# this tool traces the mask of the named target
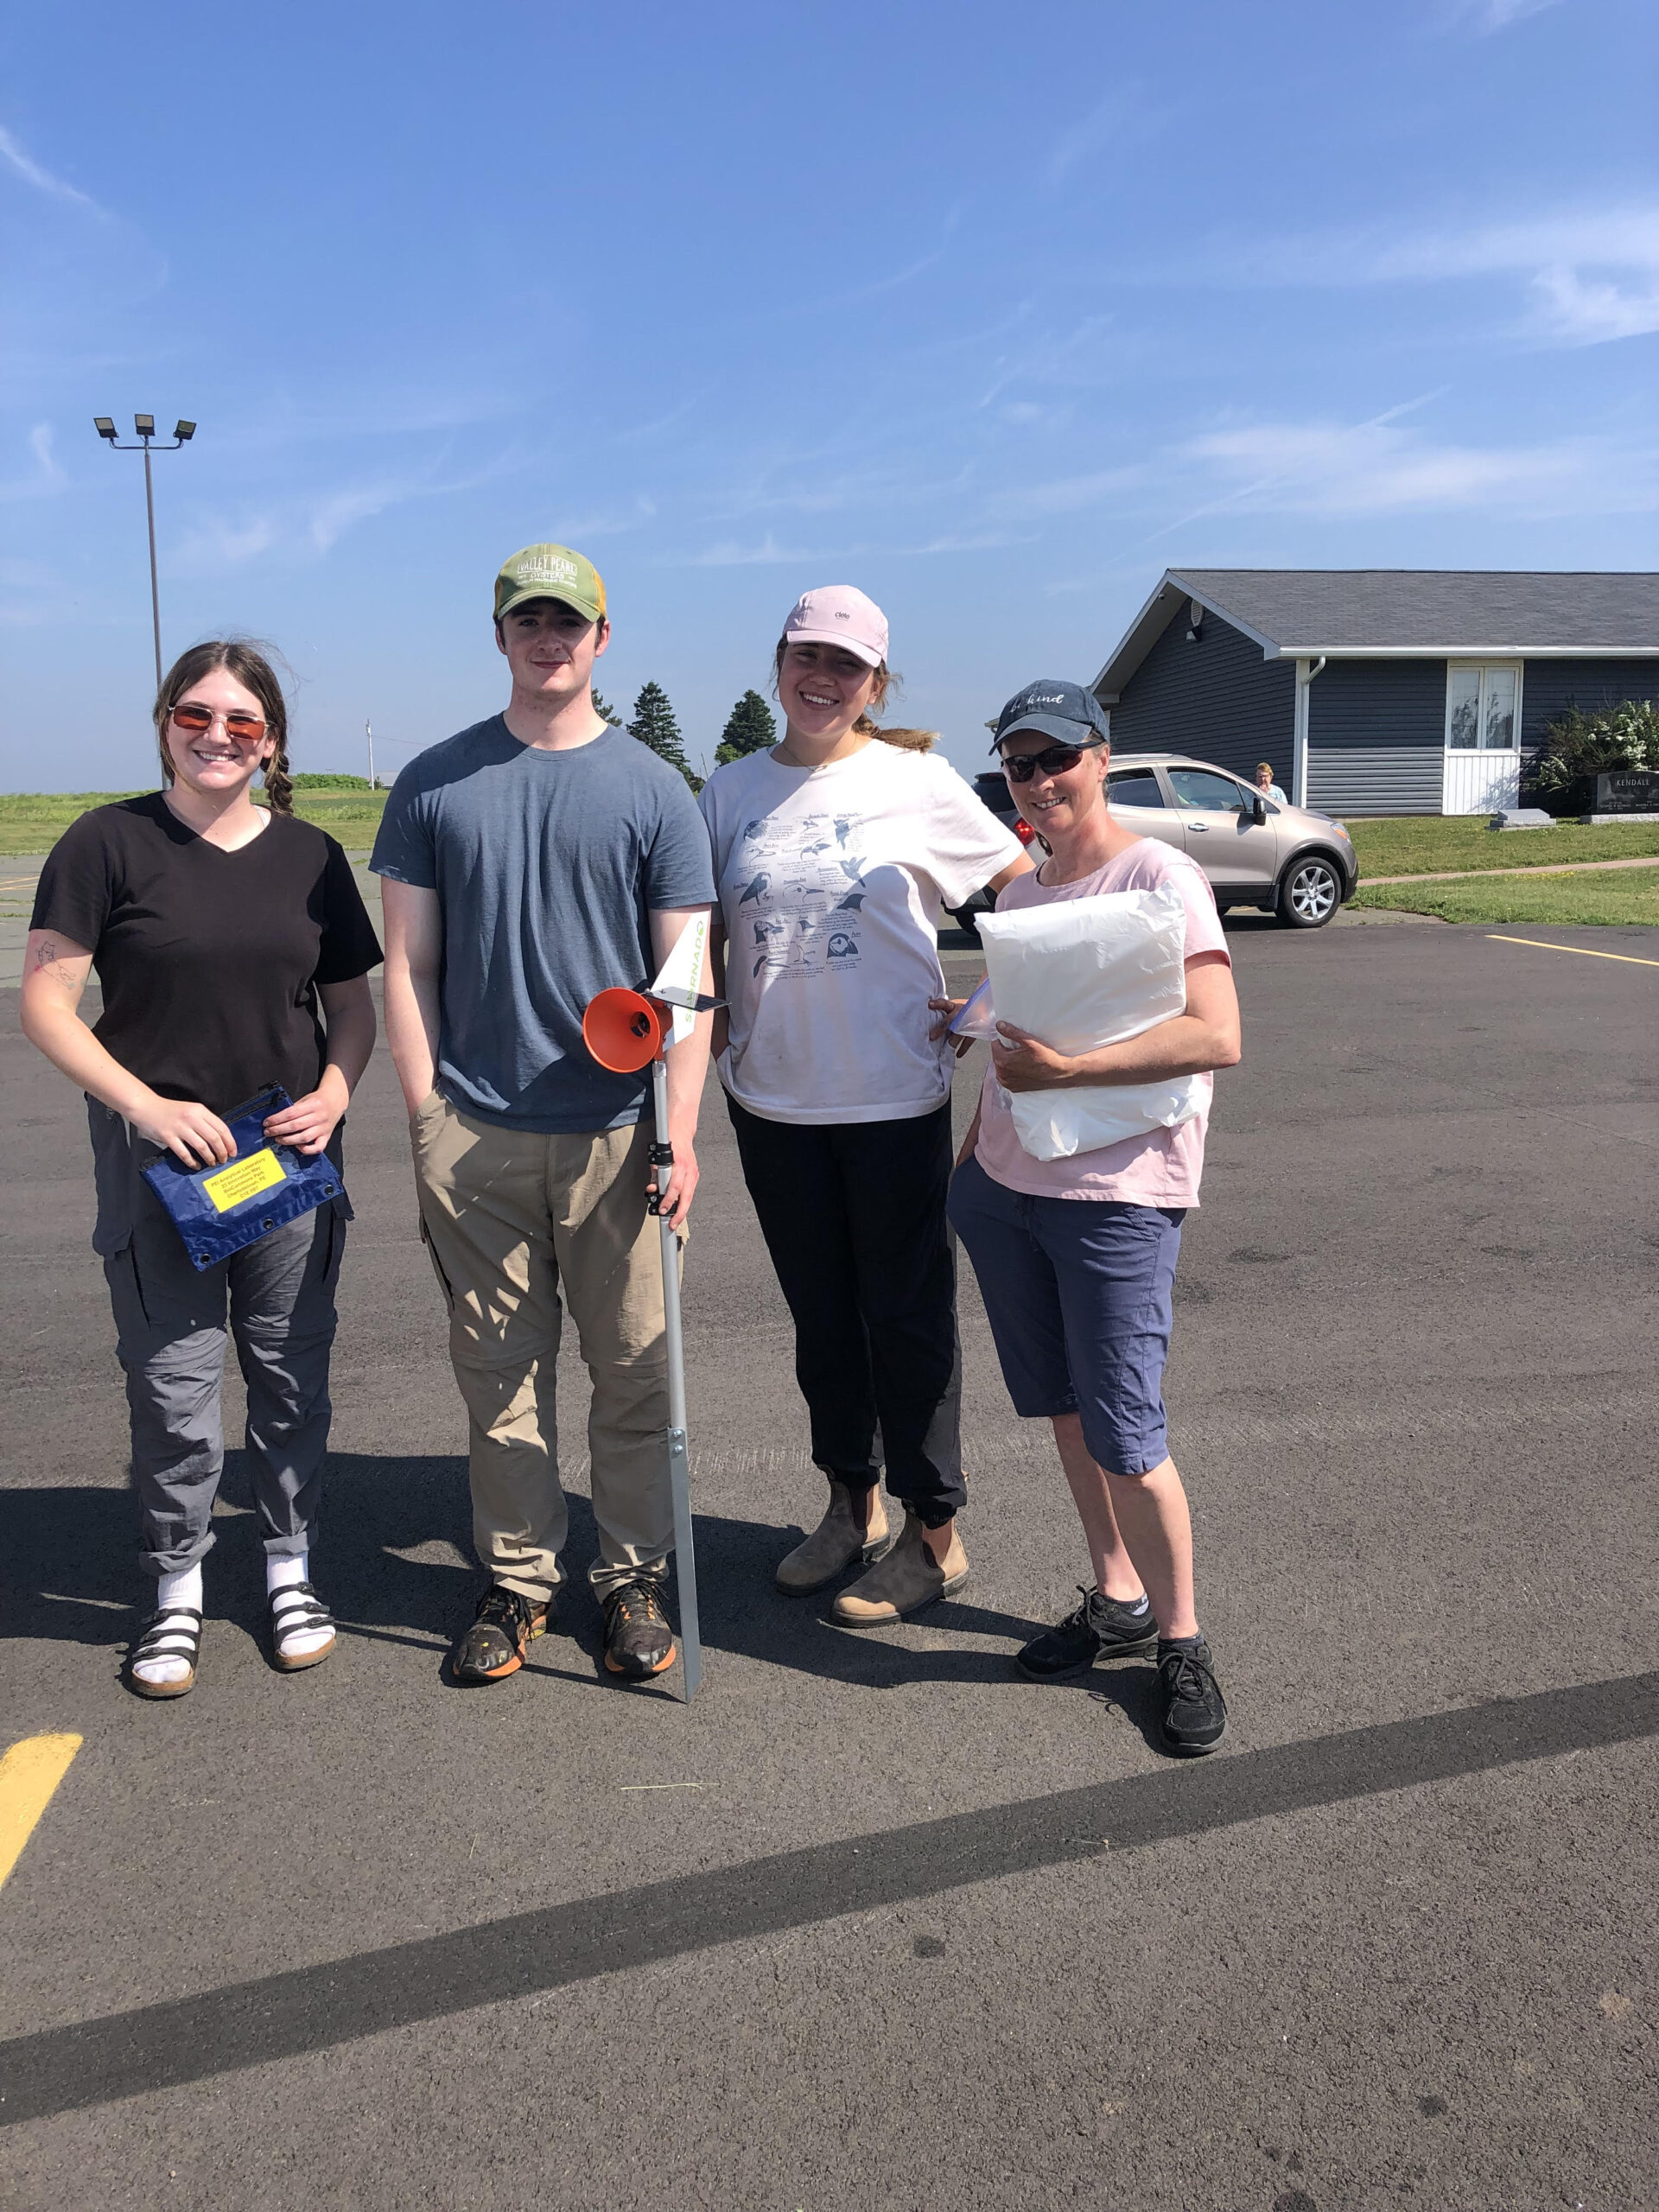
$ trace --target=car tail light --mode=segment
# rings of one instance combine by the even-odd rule
[[[1015,836],[1022,844],[1029,844],[1037,836],[1033,825],[1022,817],[1016,818],[1013,826]]]

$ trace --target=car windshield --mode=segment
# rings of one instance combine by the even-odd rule
[[[1155,777],[1148,771],[1140,770],[1109,774],[1109,803],[1114,806],[1162,809],[1164,805],[1162,793]]]
[[[1193,769],[1171,768],[1167,772],[1178,804],[1185,808],[1200,810],[1240,813],[1247,810],[1248,802],[1242,788],[1230,779],[1211,772]]]

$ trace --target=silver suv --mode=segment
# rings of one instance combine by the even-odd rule
[[[1184,756],[1162,753],[1114,754],[1108,776],[1110,806],[1124,828],[1166,842],[1189,853],[1202,867],[1223,912],[1233,906],[1252,906],[1277,913],[1286,925],[1309,930],[1325,925],[1351,895],[1358,881],[1358,863],[1346,828],[1338,820],[1275,800],[1222,768]],[[1022,828],[1004,775],[994,770],[976,778],[977,793],[999,816]],[[971,916],[963,909],[957,918],[971,929]]]
[[[1223,769],[1177,754],[1113,754],[1108,775],[1109,805],[1123,827],[1182,848],[1199,863],[1210,882],[1218,906],[1254,906],[1277,914],[1289,926],[1317,929],[1329,921],[1357,886],[1358,864],[1348,831],[1340,821],[1275,800]]]

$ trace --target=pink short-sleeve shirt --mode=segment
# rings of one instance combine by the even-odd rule
[[[1197,1207],[1213,1081],[1208,1074],[1198,1078],[1202,1103],[1198,1115],[1175,1129],[1161,1128],[1070,1158],[1043,1162],[1027,1152],[1020,1143],[1004,1095],[989,1069],[982,1089],[976,1159],[988,1176],[1006,1187],[1030,1195],[1114,1201],[1164,1209]],[[1182,896],[1185,911],[1185,957],[1216,951],[1231,962],[1213,894],[1199,868],[1186,855],[1155,839],[1141,839],[1095,874],[1061,887],[1045,886],[1039,871],[1015,877],[998,895],[998,911],[1172,884]]]

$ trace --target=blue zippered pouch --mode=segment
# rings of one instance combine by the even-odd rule
[[[141,1171],[180,1233],[188,1254],[198,1272],[215,1265],[275,1230],[326,1204],[340,1204],[349,1219],[352,1212],[337,1166],[324,1153],[310,1160],[264,1137],[263,1122],[293,1103],[283,1088],[275,1085],[225,1118],[238,1148],[232,1161],[190,1171],[168,1153]]]

